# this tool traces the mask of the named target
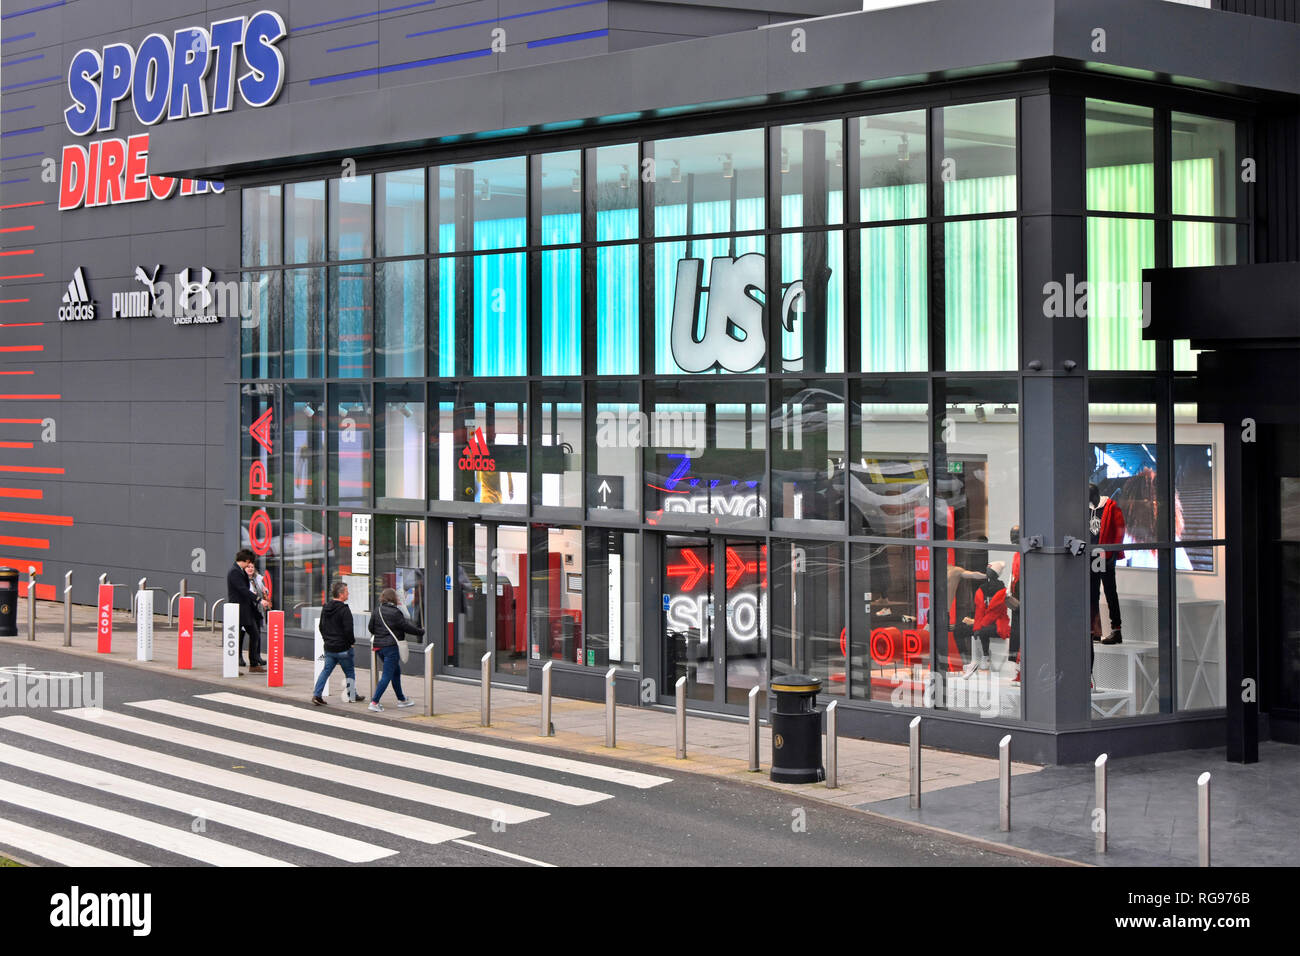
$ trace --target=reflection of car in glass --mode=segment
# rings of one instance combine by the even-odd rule
[[[333,541],[322,534],[311,531],[294,518],[271,521],[272,532],[269,549],[259,558],[293,561],[321,561],[327,556],[333,557],[335,553]],[[251,541],[247,525],[241,527],[241,547],[251,549]]]

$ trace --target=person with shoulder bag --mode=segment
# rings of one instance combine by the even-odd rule
[[[400,666],[407,658],[409,653],[404,637],[407,633],[422,638],[425,630],[409,622],[398,605],[397,592],[392,588],[385,588],[381,594],[379,604],[370,618],[368,629],[372,636],[372,651],[379,655],[383,669],[368,707],[370,711],[381,712],[383,708],[379,701],[391,682],[398,700],[397,706],[401,708],[414,706],[414,701],[405,696],[401,682]]]

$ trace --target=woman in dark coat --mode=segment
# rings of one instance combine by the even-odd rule
[[[379,605],[370,617],[368,629],[373,636],[372,643],[373,652],[379,655],[383,669],[373,693],[368,709],[377,712],[383,710],[380,699],[391,682],[398,700],[398,708],[412,707],[415,702],[406,697],[401,684],[400,657],[397,641],[402,640],[407,633],[422,638],[425,630],[409,622],[398,605],[397,592],[391,588],[385,588],[381,594]]]

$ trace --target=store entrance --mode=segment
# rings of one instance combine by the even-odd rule
[[[661,539],[661,568],[664,590],[662,611],[665,661],[661,703],[674,700],[676,680],[685,677],[687,698],[695,708],[737,711],[746,708],[749,690],[756,685],[760,687],[760,703],[765,703],[768,674],[768,614],[767,549],[763,540],[733,537],[664,535]]]
[[[457,519],[446,523],[446,561],[445,666],[449,672],[477,677],[480,673],[483,654],[492,651],[494,675],[507,681],[525,683],[527,671],[527,610],[528,538],[526,526],[477,522]]]

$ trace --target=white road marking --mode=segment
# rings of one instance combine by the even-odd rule
[[[170,743],[327,781],[332,783],[379,793],[505,823],[522,823],[549,815],[543,812],[360,770],[203,734],[106,710],[92,712],[82,708],[58,711],[63,715]]]
[[[125,705],[173,717],[181,718],[235,732],[270,738],[281,742],[333,752],[424,772],[443,777],[547,799],[570,806],[584,806],[610,799],[612,795],[492,769],[341,739],[168,700],[148,700]]]
[[[0,729],[27,736],[63,747],[206,785],[297,808],[351,824],[392,833],[418,842],[435,845],[475,834],[470,831],[281,783],[207,765],[172,755],[160,753],[110,739],[94,736],[53,723],[24,716],[0,717]]]
[[[555,865],[498,849],[474,843],[462,839],[458,839],[451,842],[477,850],[528,863],[539,867],[550,868],[555,868]]]
[[[41,813],[61,818],[109,832],[153,847],[218,866],[246,866],[289,867],[293,864],[178,829],[7,781],[0,780],[0,801],[14,804]]]
[[[232,827],[349,862],[363,863],[394,855],[395,851],[265,814],[168,789],[0,743],[0,762],[103,791]]]
[[[0,846],[12,847],[58,864],[71,867],[144,867],[146,864],[51,833],[39,830],[11,821],[0,819]]]
[[[201,699],[336,728],[439,749],[443,749],[551,770],[641,789],[647,789],[671,782],[671,778],[581,761],[548,754],[541,754],[414,730],[391,724],[342,716],[227,692],[197,695]]]

